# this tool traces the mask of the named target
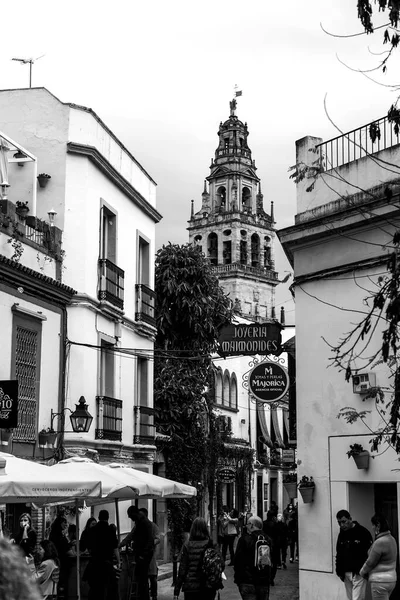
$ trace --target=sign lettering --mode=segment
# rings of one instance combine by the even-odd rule
[[[253,368],[249,375],[249,387],[250,391],[255,398],[262,402],[269,403],[277,401],[284,397],[289,387],[289,377],[285,368],[279,364],[271,362],[263,362]]]

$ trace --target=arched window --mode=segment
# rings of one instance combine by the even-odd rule
[[[226,206],[226,189],[224,186],[220,186],[217,190],[216,195],[216,210],[224,210]]]
[[[243,240],[240,240],[240,263],[243,264],[247,264],[248,251],[247,250],[247,241]]]
[[[254,267],[259,267],[260,261],[260,239],[258,235],[254,233],[251,237],[251,265]]]
[[[233,372],[231,379],[230,386],[230,407],[237,410],[238,402],[237,381],[235,372],[234,374]]]
[[[223,382],[222,399],[222,403],[225,407],[230,405],[230,379],[229,372],[226,370],[223,377]]]
[[[218,237],[216,233],[213,232],[209,234],[208,239],[208,257],[211,263],[212,264],[217,265],[218,263]]]
[[[224,241],[223,244],[223,263],[226,264],[231,264],[232,262],[232,243],[229,239],[229,241]]]
[[[242,192],[242,210],[251,212],[251,192],[249,188],[247,187],[243,187]]]
[[[218,404],[222,404],[222,372],[219,368],[217,372],[215,375],[215,403]]]

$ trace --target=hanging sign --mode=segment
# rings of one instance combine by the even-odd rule
[[[218,340],[219,344],[218,353],[222,356],[248,355],[261,354],[271,354],[278,355],[282,352],[281,345],[281,333],[282,327],[278,322],[269,323],[231,324],[221,329]]]
[[[0,382],[0,429],[13,428],[18,426],[18,381],[14,380],[5,380]]]
[[[235,482],[236,478],[236,471],[234,468],[230,467],[222,467],[217,470],[217,478],[219,482],[224,483],[230,483]]]
[[[289,378],[287,370],[278,363],[268,362],[262,362],[252,369],[249,375],[249,387],[250,391],[255,398],[261,402],[268,403],[276,402],[284,397],[289,387]]]

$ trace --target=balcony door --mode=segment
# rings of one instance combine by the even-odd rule
[[[109,260],[116,265],[116,249],[117,231],[116,214],[112,212],[109,208],[103,205],[101,209],[100,238],[100,258]]]

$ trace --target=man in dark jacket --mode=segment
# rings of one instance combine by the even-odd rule
[[[337,541],[336,550],[336,573],[344,583],[348,599],[351,600],[364,600],[366,592],[366,580],[359,573],[368,555],[368,550],[372,543],[372,537],[369,531],[351,518],[350,513],[346,510],[340,510],[336,516],[340,531]]]
[[[132,530],[119,545],[119,548],[132,544],[135,559],[134,580],[137,585],[137,596],[138,600],[149,600],[149,591],[148,578],[149,566],[153,555],[154,547],[154,542],[153,527],[151,521],[135,506],[130,506],[127,511],[128,517],[136,524]]]
[[[262,532],[263,522],[259,517],[250,517],[248,521],[247,528],[248,535],[242,535],[239,539],[236,550],[234,562],[234,581],[238,585],[239,591],[243,600],[249,600],[255,598],[259,600],[269,600],[270,578],[270,567],[260,569],[255,565],[256,549],[256,544],[257,540],[264,538],[268,544],[271,552],[271,540]]]
[[[99,512],[98,523],[90,529],[90,533],[88,537],[88,545],[91,555],[84,577],[88,582],[90,589],[88,596],[89,600],[115,600],[115,593],[117,589],[116,582],[116,574],[114,570],[114,562],[119,567],[120,561],[117,538],[115,532],[108,523],[109,518],[109,514],[107,510],[102,510]]]

